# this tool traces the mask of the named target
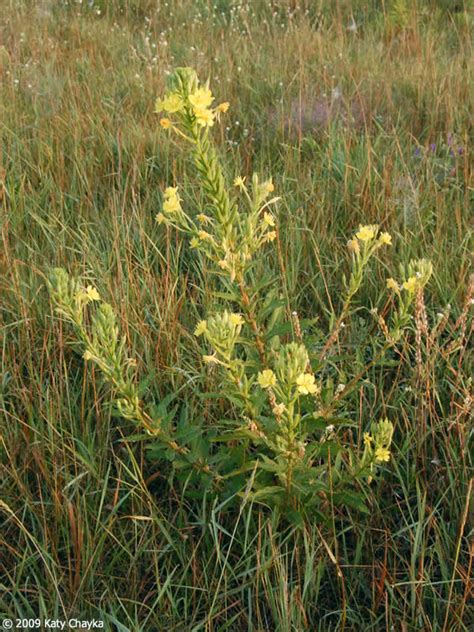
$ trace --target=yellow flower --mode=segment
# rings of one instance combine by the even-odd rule
[[[207,330],[207,323],[205,320],[201,320],[197,325],[194,331],[194,336],[198,337],[204,334]]]
[[[268,193],[270,193],[274,191],[274,186],[271,180],[271,179],[263,183],[264,190]]]
[[[203,230],[199,230],[198,233],[198,235],[199,239],[204,240],[210,240],[212,239],[211,235],[207,232]]]
[[[211,127],[214,125],[214,121],[215,115],[213,111],[209,109],[205,108],[194,108],[194,112],[196,117],[196,120],[199,125],[203,127]]]
[[[271,369],[266,369],[259,373],[257,379],[258,383],[262,389],[266,389],[276,385],[276,377],[274,373]]]
[[[264,235],[264,241],[273,241],[275,240],[277,235],[276,231],[270,231]]]
[[[275,220],[272,214],[267,212],[265,212],[263,218],[263,222],[268,226],[275,226]]]
[[[371,435],[367,432],[365,432],[363,436],[364,444],[365,445],[370,447],[373,441],[373,439]]]
[[[207,88],[198,88],[193,94],[189,96],[189,100],[195,111],[199,109],[205,109],[210,107],[214,98],[211,91]]]
[[[387,288],[391,290],[398,291],[399,289],[398,283],[392,278],[388,278],[386,282],[386,284]]]
[[[204,224],[206,224],[210,222],[211,221],[209,217],[202,213],[201,213],[197,215],[197,217],[198,221]]]
[[[227,102],[223,102],[216,107],[216,112],[221,113],[221,112],[223,113],[227,112],[230,106],[231,105]]]
[[[297,385],[297,390],[302,394],[312,394],[316,393],[318,389],[315,383],[314,375],[307,373],[303,373],[298,376],[296,381]]]
[[[86,361],[91,360],[93,358],[93,354],[90,351],[86,350],[83,355],[83,359]]]
[[[390,459],[390,452],[387,448],[383,447],[377,447],[375,451],[375,460],[378,462],[388,462]]]
[[[230,323],[235,326],[239,326],[244,324],[244,320],[242,316],[239,314],[232,313],[231,315],[230,313],[229,319]]]
[[[164,201],[163,206],[163,210],[167,213],[173,213],[180,210],[181,209],[180,202],[179,198],[176,196],[172,197],[169,197]]]
[[[193,237],[190,242],[190,246],[192,249],[196,248],[200,245],[200,241],[197,237]]]
[[[349,250],[349,251],[353,252],[357,254],[360,252],[360,246],[358,241],[356,240],[358,239],[352,239],[347,242],[347,246]]]
[[[170,187],[170,186],[165,189],[164,196],[163,210],[167,213],[173,213],[181,209],[180,198],[177,192],[179,187]]]
[[[168,198],[177,197],[178,187],[174,187],[168,186],[165,190],[164,194],[166,198]]]
[[[391,235],[387,232],[383,232],[380,236],[379,238],[379,242],[382,244],[387,245],[391,245],[392,243],[392,239]]]
[[[97,290],[97,289],[90,285],[86,287],[86,295],[88,300],[91,301],[96,301],[100,300],[100,296],[98,291]]]
[[[166,118],[161,118],[159,122],[162,128],[166,129],[170,129],[172,126],[170,119]]]
[[[403,288],[409,292],[410,293],[414,293],[418,286],[418,282],[417,277],[413,276],[403,283]]]
[[[157,99],[155,106],[155,112],[159,112],[164,111],[171,113],[178,112],[183,109],[184,105],[182,98],[177,93],[170,93],[172,94],[166,95],[164,99]]]
[[[235,178],[233,183],[235,187],[237,187],[244,188],[245,184],[245,181],[246,177],[243,177],[239,176]]]
[[[157,214],[155,218],[158,223],[159,225],[168,221],[166,217],[161,212]]]
[[[372,240],[375,236],[377,228],[376,226],[370,225],[363,226],[359,226],[359,230],[356,234],[357,239],[364,242]]]

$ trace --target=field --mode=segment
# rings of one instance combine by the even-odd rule
[[[100,621],[103,629],[118,631],[254,631],[467,632],[474,627],[473,597],[472,306],[472,115],[473,107],[472,5],[463,1],[431,0],[211,0],[0,0],[0,228],[0,619],[28,619],[22,629],[47,629],[46,619]],[[307,381],[296,382],[303,422],[317,383],[321,393],[311,438],[297,444],[300,456],[319,445],[320,493],[293,496],[288,476],[286,494],[275,491],[279,475],[267,449],[242,439],[241,397],[231,395],[220,367],[211,365],[203,338],[193,335],[198,322],[233,304],[237,336],[241,326],[264,330],[282,319],[276,336],[264,338],[275,358],[281,345],[304,337],[309,352]],[[239,298],[232,298],[204,255],[169,221],[157,220],[166,186],[178,184],[187,213],[210,212],[202,175],[192,167],[185,142],[154,109],[176,67],[193,67],[223,106],[210,130],[232,196],[245,192],[257,171],[275,200],[265,221],[274,228],[263,241]],[[117,410],[117,385],[57,307],[49,279],[54,268],[63,268],[88,289],[83,327],[90,332],[97,296],[111,305],[133,372],[130,384],[166,425],[170,440],[132,424],[142,413]],[[255,333],[254,347],[245,344],[236,362],[252,385],[252,406],[264,406],[275,379]],[[387,417],[394,425],[390,454],[368,472],[353,465],[369,449],[375,421]],[[364,268],[364,279],[346,307],[347,281],[356,277],[357,249],[371,243],[371,226],[391,236]],[[403,279],[410,260],[429,259],[433,273],[423,286],[387,289],[387,278]],[[413,300],[397,338],[390,327],[398,296]],[[176,437],[190,454],[208,454],[185,465],[172,443]],[[241,458],[239,475],[230,477],[223,453]],[[345,484],[342,492],[333,487],[333,471]],[[212,484],[220,475],[232,488]]]

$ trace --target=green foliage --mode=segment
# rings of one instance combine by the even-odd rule
[[[314,374],[325,374],[328,352],[337,340],[343,320],[350,317],[353,298],[359,289],[370,261],[381,247],[391,245],[391,236],[376,225],[361,226],[349,245],[352,255],[352,267],[341,314],[336,318],[319,355],[308,353],[296,311],[287,321],[278,301],[272,308],[272,291],[257,283],[258,270],[264,270],[268,244],[279,244],[275,216],[269,211],[279,198],[268,198],[274,189],[271,179],[262,182],[255,173],[249,188],[241,175],[234,179],[235,193],[227,187],[223,170],[209,130],[229,106],[228,102],[211,108],[214,98],[207,84],[201,87],[193,69],[181,68],[169,76],[167,95],[157,101],[157,111],[165,111],[171,118],[161,118],[160,125],[186,141],[206,198],[207,215],[202,211],[194,217],[185,211],[177,186],[167,186],[158,222],[183,232],[190,238],[191,247],[208,260],[217,279],[212,313],[197,325],[195,334],[204,338],[213,353],[202,356],[206,365],[217,365],[221,375],[218,395],[228,400],[229,410],[225,433],[213,438],[214,450],[209,451],[210,441],[205,427],[200,448],[207,446],[200,458],[192,457],[161,424],[161,420],[146,413],[130,374],[131,360],[125,356],[125,341],[120,339],[111,306],[103,302],[93,314],[90,335],[84,324],[83,309],[100,297],[94,288],[83,289],[62,270],[54,270],[50,280],[51,296],[59,312],[73,323],[78,339],[84,346],[84,359],[93,361],[116,391],[116,409],[121,416],[136,423],[177,454],[189,456],[183,461],[171,453],[175,467],[197,467],[212,475],[217,490],[235,489],[233,478],[251,472],[252,498],[261,503],[302,510],[325,503],[330,496],[338,503],[364,507],[362,492],[353,493],[360,481],[372,478],[377,464],[389,460],[393,425],[387,420],[374,425],[374,438],[366,441],[363,453],[343,441],[340,434],[332,431],[334,417],[345,415],[344,398],[350,389],[321,398],[322,386]],[[391,278],[400,306],[394,317],[394,331],[380,345],[380,357],[400,338],[409,319],[413,295],[422,292],[432,272],[429,262],[411,262],[401,288]],[[318,430],[314,420],[323,419],[327,427]],[[366,369],[350,387],[357,388]],[[270,308],[263,311],[254,307],[267,304]],[[288,333],[278,334],[277,325]]]
[[[372,631],[386,630],[470,632],[472,460],[472,323],[471,240],[472,14],[467,1],[437,0],[409,3],[409,20],[398,27],[391,18],[393,0],[274,0],[267,2],[113,0],[72,2],[18,0],[2,3],[0,222],[0,617],[101,619],[106,630]],[[216,234],[196,217],[214,212],[184,138],[179,152],[173,148],[177,137],[158,132],[152,99],[165,93],[166,74],[177,66],[193,66],[211,80],[217,103],[228,99],[231,109],[210,131],[230,199],[247,213],[244,192],[231,186],[234,175],[241,174],[251,195],[253,171],[270,176],[279,200],[264,210],[274,216],[277,238],[260,246],[248,277],[250,304],[259,323],[269,365],[246,366],[258,353],[243,310],[228,294],[229,276],[200,249],[188,248],[193,236],[154,222],[167,184],[178,185],[182,208],[200,230]],[[235,472],[258,452],[275,461],[274,451],[255,440],[229,437],[246,412],[225,396],[226,368],[202,362],[202,355],[215,355],[207,336],[193,337],[195,325],[227,311],[245,319],[233,350],[255,381],[249,395],[260,394],[266,424],[276,418],[257,376],[267,368],[277,376],[278,351],[293,343],[305,345],[318,393],[299,396],[302,419],[298,435],[321,449],[321,493],[311,507],[268,511],[271,487],[282,487],[275,472],[259,469]],[[92,283],[113,309],[119,342],[127,340],[120,362],[133,358],[126,380],[138,394],[141,409],[162,430],[157,436],[132,419],[119,420],[119,393],[94,360],[82,361],[85,348],[74,325],[52,311],[42,271],[64,267],[82,292]],[[393,245],[380,247],[366,266],[360,286],[341,321],[355,254],[345,243],[360,225],[379,225],[392,236]],[[390,459],[351,474],[369,448],[376,450],[377,423],[386,417],[394,424]],[[410,260],[431,259],[434,272],[423,296],[404,288]],[[83,327],[91,341],[94,317],[103,300],[83,304]],[[348,484],[326,493],[339,457]],[[200,460],[223,475],[221,483],[192,463]],[[404,301],[410,302],[406,318],[396,325]]]

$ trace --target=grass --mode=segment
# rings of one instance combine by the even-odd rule
[[[470,275],[472,180],[470,149],[472,126],[472,16],[466,3],[427,2],[233,2],[121,0],[106,2],[3,2],[0,46],[2,157],[1,185],[0,324],[2,351],[0,403],[0,613],[6,617],[100,619],[109,630],[261,630],[468,631],[474,622],[468,599],[472,596],[472,399],[469,307],[472,302]],[[117,310],[121,328],[156,401],[176,392],[180,415],[198,423],[216,423],[219,408],[206,408],[196,392],[212,388],[213,378],[198,368],[200,351],[191,331],[213,297],[206,273],[176,234],[155,224],[163,187],[175,178],[199,196],[181,153],[158,131],[153,99],[163,93],[166,73],[179,65],[192,65],[203,78],[209,74],[218,97],[231,102],[231,111],[216,133],[232,175],[272,174],[281,201],[278,208],[283,264],[280,273],[293,308],[327,326],[331,304],[338,305],[347,239],[359,223],[379,222],[394,237],[394,245],[376,266],[359,299],[359,316],[342,343],[343,370],[335,376],[348,381],[357,371],[357,353],[370,357],[369,310],[384,290],[385,277],[414,257],[430,257],[435,272],[425,297],[430,333],[416,323],[404,342],[396,367],[373,367],[351,402],[354,423],[361,427],[384,411],[396,422],[394,456],[368,499],[370,514],[328,506],[325,520],[293,525],[244,497],[234,508],[209,496],[199,503],[188,500],[167,466],[153,459],[146,443],[129,441],[131,427],[111,415],[108,394],[93,371],[72,352],[70,332],[54,315],[45,287],[45,273],[58,264],[89,279]],[[347,30],[353,18],[358,31]]]

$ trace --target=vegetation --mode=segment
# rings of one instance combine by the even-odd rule
[[[472,16],[463,2],[234,2],[115,0],[111,2],[4,2],[0,55],[3,170],[0,175],[2,212],[1,301],[2,377],[0,395],[0,615],[12,618],[97,619],[109,630],[469,630],[473,622],[468,602],[472,592],[472,354],[469,346],[474,284],[470,271],[469,207],[472,178],[469,152]]]

